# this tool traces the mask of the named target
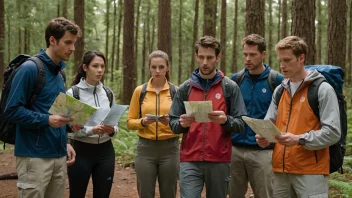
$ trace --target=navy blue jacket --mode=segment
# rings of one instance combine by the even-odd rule
[[[31,109],[26,108],[25,105],[29,102],[31,94],[35,88],[38,72],[37,67],[33,61],[25,61],[13,79],[7,105],[5,109],[5,119],[15,122],[16,126],[15,156],[21,156],[43,158],[53,158],[62,157],[67,155],[66,140],[66,126],[58,128],[53,128],[48,125],[49,115],[48,111],[60,92],[65,93],[64,83],[63,79],[59,73],[66,65],[62,61],[56,66],[43,49],[40,52],[39,58],[45,63],[46,84],[38,95],[33,104]]]
[[[260,75],[257,80],[253,82],[251,78],[247,69],[245,68],[244,77],[240,85],[240,89],[244,100],[247,113],[248,117],[260,119],[264,119],[272,99],[273,89],[272,91],[269,85],[268,80],[269,73],[271,69],[269,66],[265,65],[265,70]],[[240,133],[232,133],[232,144],[235,146],[241,146],[252,147],[255,149],[261,149],[256,142],[255,135],[251,128],[246,125],[244,131]],[[280,73],[276,79],[276,85],[280,85],[284,77]],[[230,78],[233,80],[236,78],[237,73]]]

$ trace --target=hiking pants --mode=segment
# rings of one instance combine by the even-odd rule
[[[203,187],[205,183],[206,189],[206,198],[226,198],[228,191],[228,186],[230,178],[230,163],[212,162],[180,162],[180,192],[181,198],[200,198]]]
[[[74,140],[72,145],[76,152],[76,159],[73,165],[68,167],[68,172],[70,192],[70,198],[84,198],[85,196],[90,177],[92,176],[93,188],[93,198],[109,198],[114,176],[115,162],[115,155],[113,146],[111,140],[100,144],[93,144],[77,141],[79,140]]]
[[[135,168],[137,179],[137,185],[138,193],[140,198],[154,198],[155,194],[156,179],[158,179],[160,198],[175,198],[177,190],[177,182],[179,166],[179,147],[178,138],[173,138],[166,140],[151,140],[140,137],[137,146],[135,161]]]

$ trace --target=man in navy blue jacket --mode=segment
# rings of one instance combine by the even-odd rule
[[[230,193],[230,198],[244,198],[248,187],[249,181],[256,198],[270,198],[273,196],[272,191],[272,153],[273,145],[269,146],[264,149],[259,146],[256,142],[255,134],[246,124],[245,129],[242,133],[232,133],[232,149],[231,170]],[[244,70],[233,75],[231,79],[236,81],[239,85],[245,104],[247,111],[247,115],[252,118],[263,119],[265,116],[269,107],[274,89],[283,80],[283,76],[277,72],[273,72],[268,65],[262,64],[266,53],[266,46],[264,38],[257,34],[252,34],[245,37],[242,41],[243,55],[245,66]]]
[[[37,67],[33,61],[26,61],[20,68],[13,79],[7,105],[5,111],[6,119],[16,123],[16,134],[15,147],[16,165],[18,176],[18,181],[17,186],[19,190],[18,197],[34,197],[38,198],[55,197],[64,197],[65,182],[67,166],[74,162],[75,154],[72,148],[66,143],[66,124],[73,120],[72,119],[57,115],[52,115],[47,112],[60,92],[65,93],[64,81],[59,72],[66,66],[63,61],[67,61],[75,49],[74,45],[77,39],[81,34],[80,28],[73,22],[61,17],[53,19],[48,23],[45,32],[45,36],[47,49],[41,49],[38,58],[45,64],[45,84],[30,108],[25,108],[36,85],[38,73]]]

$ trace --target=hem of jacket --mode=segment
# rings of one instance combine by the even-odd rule
[[[14,155],[17,157],[23,157],[38,158],[59,158],[67,156],[67,151],[63,154],[59,154],[51,155],[53,154],[48,155],[32,154],[26,153],[22,153],[16,152]]]
[[[223,163],[227,163],[231,162],[231,159],[222,160],[218,159],[207,159],[201,160],[203,159],[198,159],[190,158],[192,159],[186,158],[187,159],[183,158],[180,158],[180,162],[214,162]]]
[[[241,144],[235,143],[234,143],[232,141],[232,146],[237,147],[238,147],[246,149],[255,150],[272,150],[274,148],[275,144],[271,143],[270,145],[269,143],[269,146],[263,148],[258,145]]]
[[[298,175],[327,175],[331,174],[329,172],[329,170],[323,172],[319,172],[305,171],[282,171],[282,168],[274,169],[275,168],[271,169],[274,171],[272,172],[279,173],[293,174]]]

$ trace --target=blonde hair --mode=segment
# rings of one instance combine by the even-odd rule
[[[281,40],[277,43],[275,47],[276,51],[286,49],[292,49],[293,53],[296,57],[298,57],[303,54],[306,56],[308,51],[308,47],[305,41],[301,38],[297,36],[289,36]]]
[[[154,58],[163,58],[165,61],[167,66],[170,67],[169,57],[168,57],[167,53],[164,52],[160,50],[155,50],[157,51],[153,51],[149,56],[148,61],[148,67],[150,67],[151,61]],[[167,71],[165,76],[168,82],[169,80],[170,82],[170,75],[169,71]]]

